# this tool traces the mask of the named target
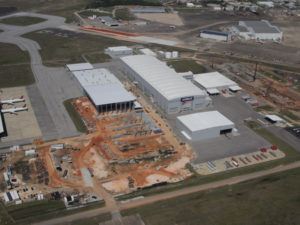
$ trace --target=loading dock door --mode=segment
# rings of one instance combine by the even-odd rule
[[[220,129],[220,133],[221,135],[231,133],[232,132],[232,128],[229,129],[221,130]]]

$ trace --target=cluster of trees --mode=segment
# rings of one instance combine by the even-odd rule
[[[161,4],[159,0],[90,0],[90,2],[87,7],[88,8],[107,7],[111,7],[117,5],[133,5],[152,6],[161,6]]]

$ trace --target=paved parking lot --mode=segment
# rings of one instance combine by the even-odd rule
[[[211,160],[214,160],[231,156],[236,155],[248,153],[256,151],[261,147],[266,146],[270,146],[271,144],[244,125],[244,119],[251,117],[255,119],[259,118],[264,119],[258,114],[237,95],[237,96],[227,98],[222,96],[216,96],[212,97],[213,102],[213,106],[204,111],[208,111],[217,110],[233,122],[234,122],[239,134],[238,136],[228,135],[227,137],[223,135],[216,138],[201,141],[193,142],[186,140],[175,127],[176,116],[169,116],[168,119],[173,130],[181,139],[190,144],[195,152],[196,156],[193,162],[195,164]]]

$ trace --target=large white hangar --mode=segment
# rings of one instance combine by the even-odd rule
[[[219,94],[220,91],[228,89],[234,92],[241,90],[237,83],[231,80],[220,73],[218,72],[208,72],[210,73],[205,73],[194,75],[193,79],[196,84],[203,88],[210,94]]]
[[[206,92],[202,90],[189,81],[180,76],[163,62],[152,56],[146,55],[135,55],[123,57],[120,59],[125,63],[126,67],[125,73],[132,81],[136,82],[139,87],[149,96],[150,96],[157,105],[168,114],[180,113],[181,112],[202,109],[208,106],[212,102]]]
[[[77,79],[87,95],[91,100],[98,110],[99,112],[103,112],[115,110],[124,110],[131,109],[133,105],[135,100],[135,96],[126,90],[122,84],[111,72],[106,69],[94,69],[90,70],[85,70],[72,72]]]
[[[194,141],[198,141],[217,137],[222,134],[226,134],[231,133],[234,127],[234,123],[227,118],[218,111],[210,111],[206,112],[202,112],[191,114],[181,116],[177,117],[176,125],[180,132],[189,140]]]

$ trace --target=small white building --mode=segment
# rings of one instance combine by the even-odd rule
[[[177,127],[183,136],[188,140],[194,141],[198,141],[208,139],[215,138],[223,134],[231,133],[234,128],[234,123],[217,111],[210,111],[206,112],[201,112],[177,117],[176,124]]]
[[[112,56],[119,57],[128,55],[132,55],[133,53],[133,49],[126,46],[117,46],[115,47],[110,47],[105,50],[106,53]]]
[[[230,90],[233,92],[235,92],[241,89],[236,82],[233,81],[218,72],[208,72],[210,73],[205,73],[194,75],[193,78],[194,83],[207,91],[207,93],[213,95],[218,94],[223,90]]]
[[[202,30],[200,33],[200,37],[202,38],[215,40],[218,41],[224,41],[226,42],[231,40],[231,35],[229,33],[216,31],[208,30]]]
[[[210,3],[206,5],[208,6],[206,7],[208,7],[216,11],[221,11],[222,9],[221,5],[219,4]]]
[[[75,71],[87,70],[92,69],[94,68],[92,64],[88,63],[78,63],[76,64],[67,64],[66,66],[68,70],[72,72]]]
[[[274,6],[274,2],[272,1],[257,1],[257,5],[264,7],[271,8],[275,7]]]

